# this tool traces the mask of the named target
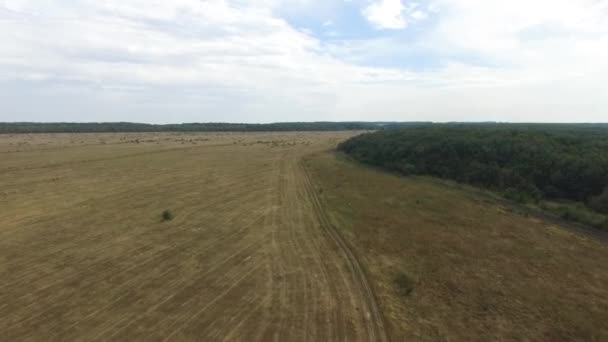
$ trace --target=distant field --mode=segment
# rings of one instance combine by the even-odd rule
[[[288,133],[154,133],[0,135],[0,340],[157,341],[196,340],[292,341],[511,340],[604,340],[608,339],[608,250],[602,243],[512,212],[479,196],[425,179],[395,177],[335,157],[330,149],[358,132]]]
[[[366,167],[330,153],[322,153],[307,157],[305,162],[321,194],[321,201],[332,223],[358,254],[374,288],[393,341],[608,341],[608,247],[591,236],[577,234],[534,217],[516,213],[491,197],[434,179],[422,177],[401,177]]]

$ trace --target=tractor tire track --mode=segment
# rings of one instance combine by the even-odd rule
[[[347,261],[353,276],[362,291],[369,310],[369,316],[370,340],[386,342],[389,342],[389,336],[386,330],[384,320],[374,293],[362,266],[358,259],[336,229],[331,223],[319,199],[309,175],[304,165],[300,163],[301,173],[308,193],[313,203],[314,209],[320,221],[321,225],[331,240],[333,240],[339,247]]]

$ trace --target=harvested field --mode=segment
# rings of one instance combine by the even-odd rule
[[[559,227],[555,223],[514,211],[503,202],[438,180],[421,177],[399,177],[355,164],[328,151],[355,132],[303,133],[202,133],[0,135],[0,292],[0,341],[354,341],[451,340],[455,341],[522,340],[605,340],[608,335],[608,249],[603,241]]]
[[[329,221],[337,227],[344,240],[357,253],[362,266],[366,269],[389,334],[393,341],[607,341],[608,337],[608,250],[605,240],[594,234],[558,226],[559,222],[535,215],[475,189],[428,177],[401,177],[358,164],[339,154],[320,153],[305,157],[305,165],[317,187],[323,189],[320,198]]]
[[[281,341],[294,340],[386,340],[383,322],[365,277],[352,253],[328,225],[309,178],[300,164],[302,155],[332,147],[339,141],[355,133],[282,133],[256,134],[110,134],[0,135],[0,202],[3,209],[0,215],[0,329],[3,340],[122,340],[126,341],[213,340]],[[163,221],[162,212],[169,209],[174,217]]]

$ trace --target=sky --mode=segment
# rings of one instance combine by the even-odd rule
[[[159,123],[205,122],[369,121],[608,122],[608,0],[150,0],[0,0],[0,121],[77,122],[122,121]]]

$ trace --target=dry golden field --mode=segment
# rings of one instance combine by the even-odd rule
[[[396,341],[608,341],[608,249],[605,241],[595,234],[583,234],[530,215],[502,201],[477,190],[426,177],[401,177],[357,164],[332,153],[318,153],[305,158],[305,164],[321,193],[320,197],[331,223],[336,226],[346,242],[356,251],[374,289],[379,307],[385,318],[388,335]]]
[[[603,243],[515,213],[472,194],[425,179],[394,177],[338,158],[330,151],[337,143],[358,132],[303,133],[163,133],[0,135],[0,341],[214,341],[231,340],[255,341],[548,340],[606,340],[608,333],[608,252]],[[174,213],[173,220],[162,220],[164,209]]]
[[[0,214],[0,339],[8,341],[41,340],[161,340],[251,340],[383,340],[384,328],[368,285],[353,257],[327,229],[315,195],[300,163],[301,157],[311,151],[328,149],[353,133],[227,134],[101,134],[0,136],[0,198],[2,210]],[[175,214],[174,220],[163,222],[160,214],[167,208]]]

